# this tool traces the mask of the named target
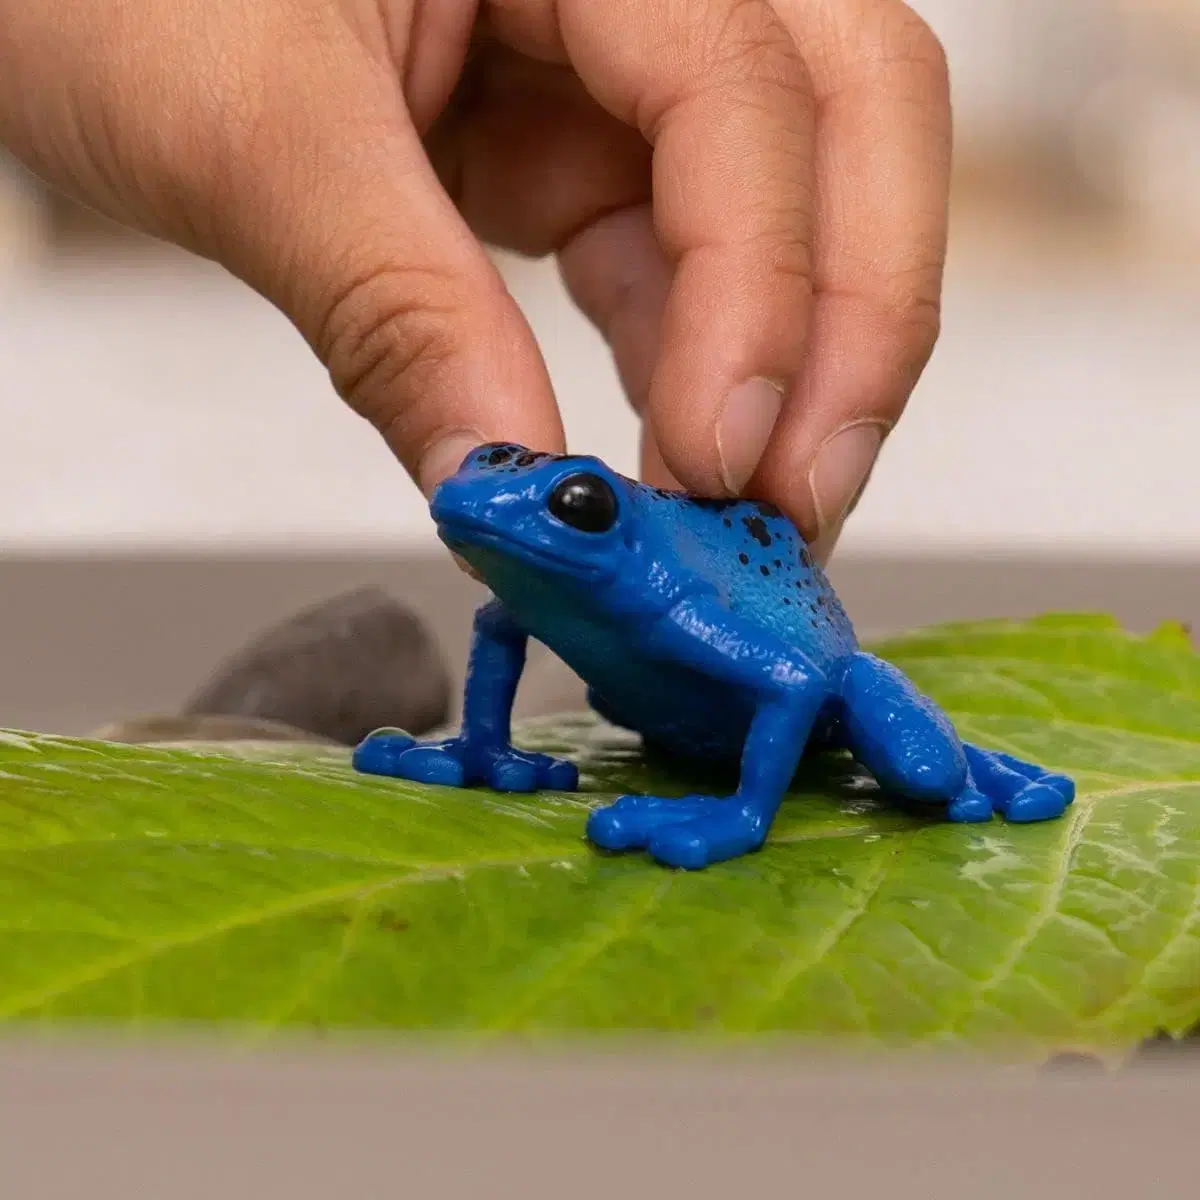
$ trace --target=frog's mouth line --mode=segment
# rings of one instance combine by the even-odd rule
[[[493,549],[511,558],[524,558],[560,574],[568,574],[591,580],[603,578],[607,573],[603,568],[582,564],[576,559],[560,556],[498,533],[492,527],[459,517],[443,517],[437,521],[439,535],[451,550],[457,553],[476,545]]]

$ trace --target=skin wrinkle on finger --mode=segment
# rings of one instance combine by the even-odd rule
[[[737,248],[768,260],[772,268],[784,269],[808,283],[812,269],[812,247],[809,238],[796,233],[809,225],[816,201],[813,187],[799,184],[811,170],[811,156],[790,155],[786,129],[764,130],[766,106],[742,103],[738,97],[729,94],[730,112],[710,113],[706,104],[694,115],[685,105],[661,123],[655,163],[656,230],[665,253],[677,262],[686,255]],[[719,148],[702,155],[694,143],[697,129],[709,129]],[[759,199],[777,193],[780,176],[788,176],[790,196],[782,204]],[[754,154],[754,145],[760,138],[776,142],[769,156]],[[729,195],[746,193],[736,213],[730,210]]]
[[[351,281],[333,301],[314,340],[318,354],[326,364],[337,392],[371,422],[379,425],[381,414],[371,411],[369,404],[355,403],[359,395],[382,395],[401,377],[423,362],[435,363],[453,353],[452,348],[439,343],[445,319],[456,316],[463,307],[446,299],[432,299],[456,281],[432,271],[428,273],[433,284],[430,296],[422,296],[417,270],[375,269]],[[406,356],[398,360],[394,353],[394,329],[398,323],[406,326],[406,335],[411,343]],[[413,322],[426,316],[435,318],[425,335],[413,337],[411,330]],[[369,296],[373,290],[389,298],[381,303]]]
[[[318,344],[337,387],[354,409],[373,424],[422,486],[429,484],[425,455],[455,427],[487,430],[487,437],[520,436],[529,444],[559,451],[564,441],[556,410],[537,407],[518,387],[521,372],[536,376],[545,369],[529,337],[523,346],[511,325],[522,319],[494,267],[484,259],[486,270],[474,275],[468,271],[442,276],[438,269],[405,268],[402,272],[370,271],[357,278],[337,297],[324,318]],[[470,378],[453,405],[403,400],[405,396],[435,397],[440,373],[462,356],[456,339],[471,338],[477,366],[506,363],[511,378],[493,373]],[[497,399],[521,394],[524,403],[498,411]],[[497,314],[509,314],[508,322],[494,320]],[[397,382],[403,379],[403,392],[397,393]],[[490,288],[495,299],[484,302]]]
[[[836,89],[837,81],[847,77],[849,67],[864,63],[868,69],[880,58],[886,38],[880,36],[895,14],[883,12],[885,4],[894,9],[903,0],[771,0],[774,9],[800,49],[813,79],[818,100]]]
[[[734,242],[749,246],[757,240],[797,255],[801,273],[808,273],[810,248],[807,238],[797,233],[809,224],[815,196],[807,178],[811,167],[810,148],[798,149],[783,113],[812,112],[808,92],[801,83],[785,86],[731,80],[710,90],[686,95],[654,121],[656,227],[663,250],[676,261],[690,252],[724,248]],[[786,202],[761,199],[778,193],[780,177],[788,179]],[[731,208],[730,195],[737,195],[741,203]]]
[[[819,139],[817,154],[818,174],[825,183],[817,228],[818,252],[813,283],[824,294],[858,294],[883,306],[938,309],[947,244],[947,211],[949,143],[934,153],[945,166],[934,168],[944,181],[912,178],[894,166],[897,155],[892,143],[900,105],[881,111],[870,93],[846,91],[829,100],[824,107],[827,121],[837,128],[854,125],[858,150],[832,138]],[[852,186],[854,180],[869,172],[886,182],[869,193]],[[906,140],[935,144],[941,140],[936,131],[926,134],[918,129]],[[878,231],[903,225],[907,236],[883,240]]]

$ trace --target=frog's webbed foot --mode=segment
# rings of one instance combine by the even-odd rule
[[[586,830],[593,843],[611,852],[646,848],[654,859],[666,866],[695,870],[760,849],[766,837],[770,820],[760,811],[735,799],[696,795],[675,799],[644,795],[625,795],[609,806],[592,811]]]
[[[992,807],[1010,821],[1017,823],[1031,823],[1060,817],[1075,798],[1075,785],[1071,779],[1003,753],[964,744],[964,749],[975,787],[988,800]]]
[[[546,755],[518,750],[510,746],[487,746],[460,736],[435,742],[419,742],[402,732],[380,731],[365,738],[354,751],[353,766],[362,773],[405,779],[432,785],[458,788],[484,786],[503,792],[531,792],[540,790],[575,791],[578,785],[578,769],[573,763]]]
[[[1059,818],[1074,799],[1075,787],[1070,779],[1004,754],[962,744],[947,717],[896,668],[868,654],[857,654],[847,670],[842,687],[844,729],[853,755],[876,776],[883,789],[921,802],[944,805],[950,821],[969,823],[989,821],[997,811],[1012,822],[1032,822]]]

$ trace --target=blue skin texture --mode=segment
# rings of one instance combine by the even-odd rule
[[[647,747],[688,764],[741,765],[737,790],[731,797],[627,795],[591,814],[586,830],[593,844],[610,851],[644,850],[664,866],[697,869],[760,849],[806,749],[847,749],[889,794],[942,808],[953,822],[986,822],[997,812],[1015,823],[1059,818],[1075,798],[1073,781],[1017,759],[962,743],[945,714],[895,667],[859,649],[850,621],[795,526],[772,506],[750,501],[710,501],[639,485],[591,457],[539,455],[514,444],[480,446],[435,492],[430,506],[442,540],[484,580],[496,597],[477,610],[460,735],[425,744],[400,733],[380,731],[358,745],[353,763],[362,772],[452,787],[488,786],[504,792],[577,789],[575,765],[511,746],[510,716],[530,636],[547,645],[587,683],[592,708],[610,723],[639,733]]]

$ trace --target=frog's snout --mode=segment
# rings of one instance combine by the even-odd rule
[[[477,494],[477,489],[473,488],[459,476],[451,476],[436,488],[430,502],[430,514],[440,527],[468,521],[472,524],[479,524],[487,521],[485,513],[487,506],[485,498]]]
[[[430,502],[431,515],[440,528],[467,529],[497,532],[511,530],[518,522],[528,505],[528,498],[511,489],[497,489],[495,480],[479,473],[464,471],[447,479],[435,489]]]

